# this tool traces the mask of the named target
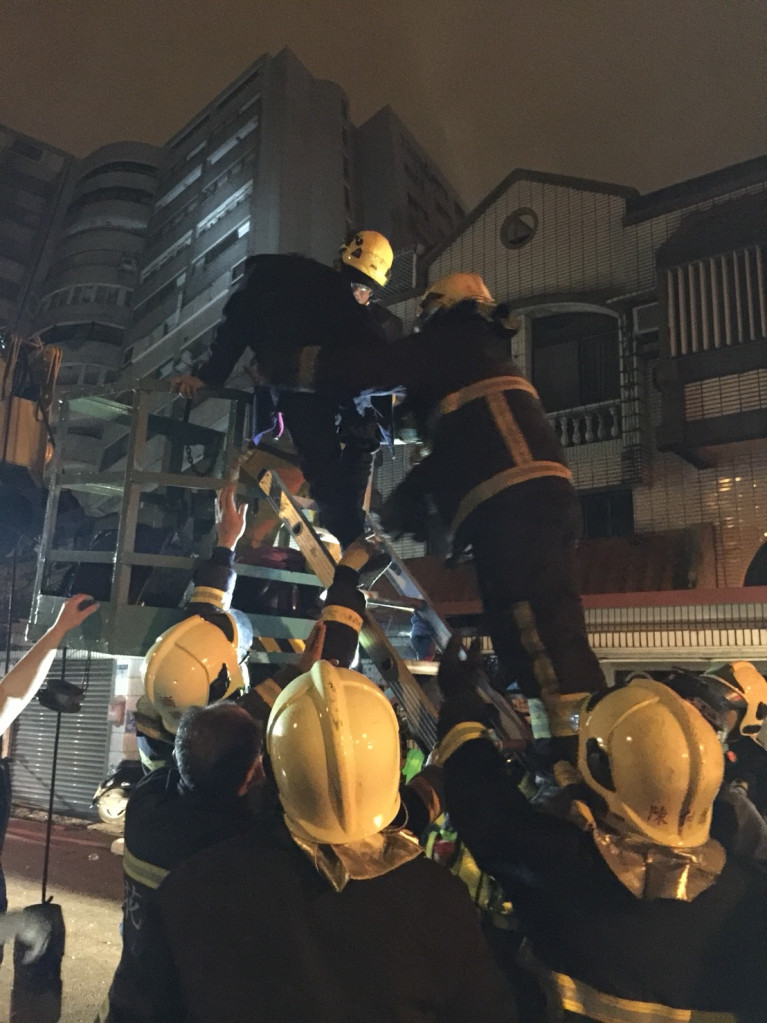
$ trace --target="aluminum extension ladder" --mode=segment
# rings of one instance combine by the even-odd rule
[[[436,728],[438,709],[425,693],[368,608],[360,635],[360,645],[402,705],[413,733],[429,750],[436,745]],[[332,582],[337,563],[275,471],[267,469],[258,476],[258,485],[291,535],[304,556],[307,566],[327,589]],[[368,518],[365,535],[389,555],[390,562],[384,573],[398,594],[416,607],[431,628],[437,648],[443,652],[452,635],[450,628],[439,615],[415,579],[384,536],[377,532]],[[503,696],[495,691],[487,680],[483,678],[476,687],[479,695],[498,709],[502,737],[515,746],[524,743],[525,732],[520,720]]]

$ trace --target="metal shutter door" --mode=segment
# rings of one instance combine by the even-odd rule
[[[107,708],[113,689],[114,659],[106,656],[92,655],[90,666],[88,691],[79,714],[62,714],[54,803],[54,812],[77,816],[98,817],[91,804],[94,792],[105,776],[108,762],[110,729],[107,719]],[[13,802],[47,810],[57,713],[42,707],[35,698],[18,719],[11,749],[12,762],[11,769]],[[87,656],[84,652],[67,651],[66,680],[82,686],[86,673]],[[61,674],[61,654],[57,655],[48,678],[59,678]]]

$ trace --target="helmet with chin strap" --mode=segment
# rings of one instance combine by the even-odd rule
[[[376,285],[382,288],[387,284],[394,257],[392,247],[386,238],[380,232],[363,230],[358,232],[338,250],[341,263],[357,271],[359,278],[358,283],[369,286]]]

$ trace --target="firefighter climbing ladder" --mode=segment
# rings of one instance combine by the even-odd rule
[[[381,627],[367,610],[360,638],[361,647],[402,704],[414,733],[429,749],[436,745],[436,727],[437,709],[418,683],[405,662],[394,648]],[[336,562],[275,471],[265,469],[258,478],[259,486],[292,536],[305,558],[307,564],[326,589],[332,583]],[[431,627],[437,647],[443,651],[452,635],[450,629],[438,614],[426,595],[386,539],[376,531],[368,519],[366,533],[391,559],[385,575],[399,594],[413,604]],[[477,684],[479,695],[498,709],[502,731],[507,739],[517,743],[524,737],[519,720],[504,698],[494,691],[486,679]]]

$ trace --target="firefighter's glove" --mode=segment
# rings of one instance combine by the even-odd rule
[[[496,728],[500,724],[497,709],[482,698],[477,690],[477,683],[487,679],[482,667],[479,646],[476,640],[465,655],[459,637],[452,637],[441,659],[437,681],[444,699],[439,715],[437,730],[438,739],[443,738],[455,725],[467,721],[478,722],[488,728]]]

